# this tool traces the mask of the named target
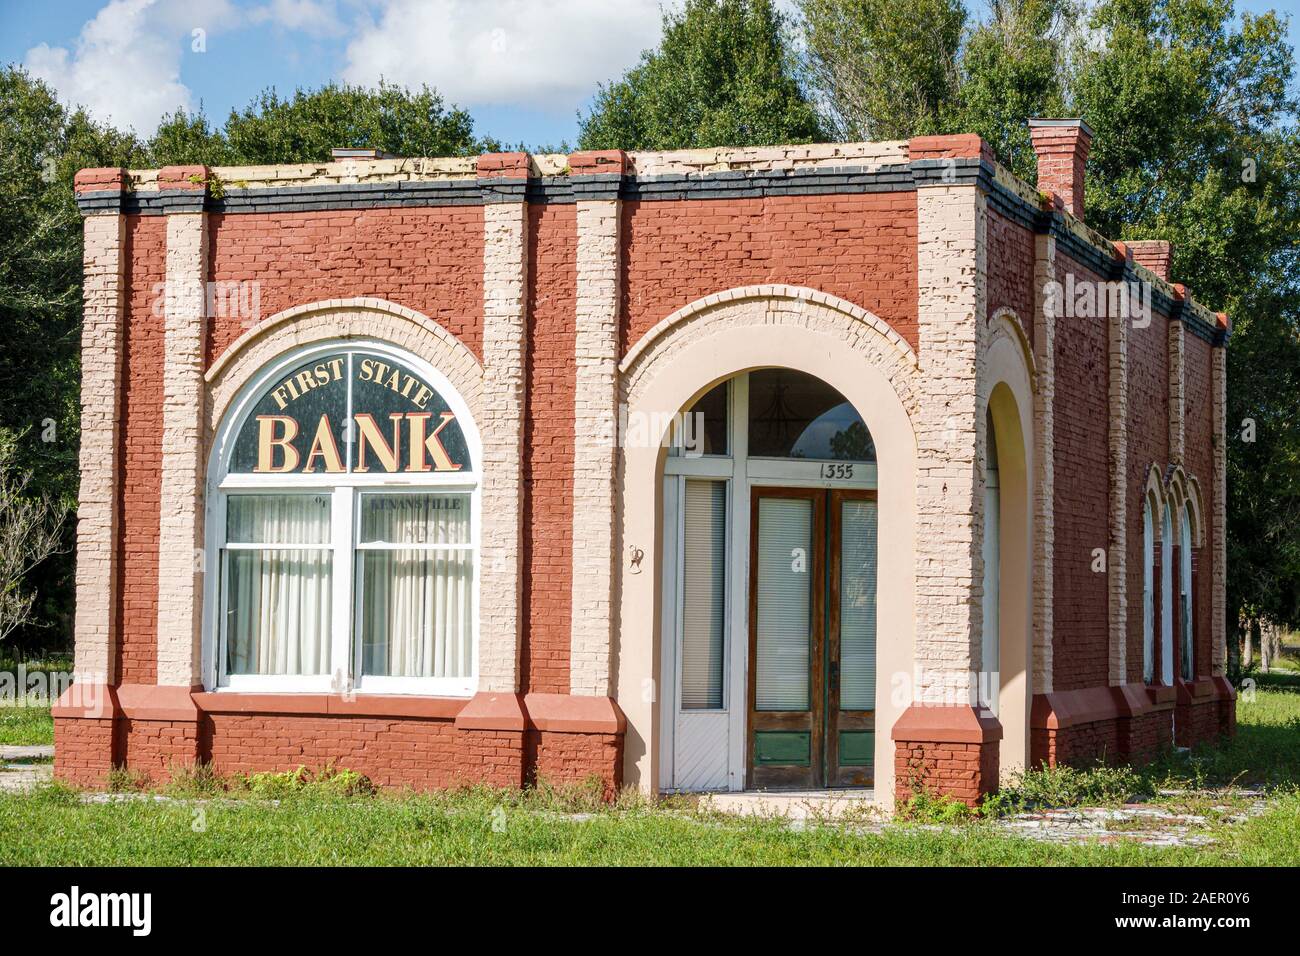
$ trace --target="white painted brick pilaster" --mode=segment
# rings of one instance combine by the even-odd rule
[[[1168,331],[1169,417],[1169,455],[1171,464],[1183,464],[1185,445],[1185,342],[1184,335],[1185,327],[1182,321],[1170,321]]]
[[[513,693],[519,689],[519,654],[522,619],[523,499],[522,463],[525,383],[527,251],[527,206],[522,202],[498,202],[484,205],[484,291],[483,380],[481,430],[483,444],[480,597],[479,691]]]
[[[610,692],[614,602],[613,592],[616,438],[618,389],[619,201],[591,200],[577,203],[577,250],[574,484],[570,688],[574,695],[608,696]]]
[[[125,295],[125,216],[91,214],[84,222],[81,421],[79,505],[77,517],[76,596],[74,678],[77,683],[116,683],[116,672],[112,630],[116,612],[118,578],[116,539],[118,526],[117,499]]]
[[[1048,284],[1056,281],[1056,240],[1050,235],[1037,235],[1035,254],[1035,288],[1034,345],[1037,386],[1034,397],[1034,460],[1035,464],[1034,489],[1032,686],[1035,693],[1050,693],[1053,688],[1053,622],[1054,490],[1054,426],[1056,298],[1047,296]]]
[[[202,574],[205,455],[205,392],[203,372],[206,322],[206,297],[205,292],[207,239],[206,216],[200,212],[167,215],[164,354],[157,628],[157,684],[190,687],[201,683]]]
[[[977,398],[986,291],[986,199],[976,186],[927,186],[918,190],[918,307],[922,400],[917,422],[918,472],[917,495],[916,663],[919,670],[917,700],[929,703],[962,703],[974,701],[975,674],[980,669],[983,501],[981,467],[985,435]]]

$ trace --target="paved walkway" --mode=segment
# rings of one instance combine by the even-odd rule
[[[35,785],[52,779],[54,749],[52,745],[0,745],[0,791],[17,791],[27,789]]]
[[[1214,822],[1239,823],[1266,811],[1268,805],[1262,794],[1251,791],[1229,790],[1218,793],[1222,801],[1203,801],[1203,812],[1183,812],[1153,803],[1130,804],[1111,808],[1098,807],[1044,810],[993,820],[992,825],[1009,834],[1050,843],[1134,843],[1150,846],[1203,846],[1216,842],[1209,829]],[[843,824],[858,832],[881,832],[898,826],[872,804],[871,790],[831,790],[799,792],[744,792],[704,794],[701,798],[702,807],[736,815],[786,819],[794,829],[824,823]],[[1178,792],[1162,792],[1162,798],[1187,796]],[[944,830],[949,828],[931,824],[924,829]]]

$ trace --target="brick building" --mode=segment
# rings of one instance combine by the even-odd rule
[[[1228,324],[1170,281],[1167,243],[1111,243],[1084,224],[1083,174],[1091,133],[1081,121],[1034,120],[1038,191],[1009,174],[975,135],[893,142],[649,153],[497,154],[465,159],[342,158],[307,166],[82,170],[75,182],[87,239],[75,683],[55,708],[57,776],[92,785],[120,764],[159,778],[201,760],[225,773],[338,763],[392,787],[601,779],[650,791],[873,786],[882,805],[919,784],[972,801],[1026,761],[1128,760],[1233,731],[1234,695],[1224,676],[1225,352]]]

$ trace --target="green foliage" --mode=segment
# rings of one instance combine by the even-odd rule
[[[133,164],[145,156],[139,141],[92,121],[83,111],[69,111],[59,104],[50,89],[17,67],[0,68],[0,328],[4,328],[0,359],[0,428],[21,436],[16,449],[15,466],[32,476],[31,488],[75,508],[78,486],[82,225],[73,197],[72,180],[78,168]],[[64,524],[64,554],[43,563],[31,575],[30,585],[37,591],[36,624],[21,629],[6,640],[7,647],[22,648],[57,646],[66,642],[71,634],[73,521]]]
[[[895,818],[905,822],[926,825],[936,825],[949,826],[968,822],[976,816],[976,811],[965,803],[947,795],[936,794],[923,787],[914,787],[908,799],[895,807]]]
[[[820,138],[816,115],[796,78],[784,19],[769,0],[689,0],[682,11],[664,13],[664,33],[659,49],[643,53],[640,63],[620,79],[600,88],[590,113],[581,118],[579,145],[581,149],[668,149],[733,145],[765,145],[808,142]]]
[[[838,140],[887,140],[944,132],[946,115],[952,108],[958,92],[958,54],[967,14],[960,0],[798,0],[805,38],[805,66],[810,84],[826,107],[826,122]]]
[[[203,114],[187,114],[182,109],[165,119],[149,143],[152,165],[203,163],[209,165],[250,165],[328,161],[334,147],[372,148],[403,157],[466,156],[497,149],[495,141],[474,137],[472,119],[466,111],[445,105],[440,95],[426,86],[417,92],[382,82],[377,89],[331,84],[309,91],[299,89],[290,97],[281,98],[273,89],[264,91],[241,111],[232,111],[222,129],[213,128]]]
[[[1029,117],[1063,115],[1067,31],[1080,12],[1076,0],[992,0],[990,21],[976,25],[968,35],[961,60],[960,91],[953,108],[944,111],[946,132],[976,132],[992,145],[998,157],[1018,175],[1031,182],[1035,179],[1036,163],[1026,121]]]
[[[1083,806],[1111,806],[1125,803],[1153,794],[1152,784],[1130,767],[1097,765],[1086,769],[1064,766],[1029,769],[1018,772],[994,794],[989,796],[981,806],[981,815],[993,817],[1049,808],[1065,808]]]
[[[325,796],[348,797],[373,795],[375,787],[368,777],[354,771],[338,768],[331,764],[316,771],[300,766],[291,771],[255,773],[248,775],[242,785],[255,796],[273,799],[281,799],[294,796]]]
[[[1193,289],[1198,299],[1230,313],[1236,326],[1229,351],[1229,625],[1234,629],[1238,618],[1263,616],[1286,625],[1300,622],[1300,418],[1293,413],[1300,380],[1300,313],[1295,306],[1300,277],[1295,251],[1300,226],[1300,141],[1296,134],[1293,53],[1286,41],[1286,20],[1271,12],[1234,21],[1232,0],[1110,0],[1096,8],[1092,23],[1109,37],[1106,46],[1078,42],[1072,104],[1097,130],[1087,180],[1089,221],[1105,233],[1124,239],[1162,237],[1174,243],[1173,276]],[[1242,440],[1242,424],[1248,417],[1256,423],[1254,442]]]

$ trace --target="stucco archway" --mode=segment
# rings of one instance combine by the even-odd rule
[[[862,416],[877,447],[881,561],[877,610],[877,713],[875,755],[877,801],[892,805],[894,748],[889,732],[902,708],[893,699],[898,679],[911,680],[914,657],[914,576],[916,446],[912,422],[919,393],[914,352],[886,323],[856,306],[814,290],[781,286],[764,286],[733,290],[703,299],[665,319],[635,345],[622,364],[622,400],[627,415],[662,422],[717,383],[748,370],[774,366],[794,369],[817,377],[840,392]],[[659,489],[664,455],[661,431],[636,447],[624,447],[619,461],[617,531],[621,545],[619,638],[615,653],[618,699],[627,717],[624,773],[627,782],[652,791],[658,778],[656,741],[659,716],[656,681],[660,629],[661,510]]]

